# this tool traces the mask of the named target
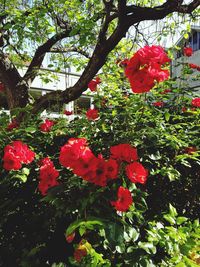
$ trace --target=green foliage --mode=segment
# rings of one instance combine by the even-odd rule
[[[18,128],[8,131],[9,116],[4,113],[0,114],[0,150],[1,186],[0,197],[1,209],[0,225],[2,230],[0,238],[2,246],[1,251],[0,265],[17,266],[102,266],[131,266],[135,267],[152,266],[194,266],[199,264],[199,223],[196,219],[199,215],[199,150],[200,146],[199,131],[200,109],[191,110],[191,98],[185,82],[179,87],[174,79],[158,85],[149,93],[142,95],[130,94],[129,85],[123,75],[123,69],[115,63],[104,67],[105,74],[101,74],[102,83],[94,96],[94,105],[99,111],[99,119],[90,122],[83,111],[81,116],[69,122],[65,115],[60,115],[50,132],[42,132],[39,126],[42,121],[41,117],[32,117],[27,106],[25,119]],[[100,153],[107,160],[110,156],[110,147],[118,144],[127,143],[137,148],[140,161],[149,172],[147,184],[133,184],[127,179],[123,164],[116,180],[112,181],[105,187],[100,187],[86,181],[72,173],[70,169],[64,168],[59,162],[60,148],[72,137],[83,137],[87,139],[89,147],[97,157]],[[36,154],[35,160],[29,164],[16,171],[6,171],[3,167],[3,161],[4,147],[15,140],[20,140],[27,144]],[[38,189],[39,160],[48,156],[54,163],[55,167],[59,172],[59,185],[49,189],[47,195],[42,197]],[[127,212],[116,212],[110,202],[116,199],[116,192],[120,185],[129,189],[133,198],[133,203]],[[80,247],[88,252],[78,263],[74,258],[74,251]],[[156,107],[152,104],[157,101],[164,101],[164,107]],[[163,95],[163,90],[171,88],[171,92]],[[189,75],[186,65],[183,70],[185,76]],[[70,243],[67,239],[71,234],[75,234]],[[13,118],[18,114],[20,110],[15,110],[13,114]],[[191,152],[187,149],[192,147],[196,149]],[[124,50],[121,56],[128,56]],[[181,110],[183,106],[187,107],[186,111]]]

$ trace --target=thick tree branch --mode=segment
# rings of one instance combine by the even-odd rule
[[[200,4],[200,0],[196,0],[192,1],[189,5],[182,5],[178,7],[177,6],[177,10],[175,11],[182,13],[187,13],[189,14],[193,12]]]
[[[185,14],[186,7],[181,5],[184,1],[176,0],[175,1],[167,0],[163,5],[152,8],[147,7],[133,6],[127,6],[125,10],[126,10],[126,19],[119,19],[118,25],[112,35],[107,39],[101,37],[105,37],[108,26],[109,20],[105,20],[106,25],[104,24],[100,32],[97,44],[92,56],[88,64],[83,73],[78,81],[73,87],[69,88],[62,92],[60,91],[53,92],[41,97],[34,107],[33,113],[35,113],[42,109],[46,107],[48,103],[52,103],[56,102],[67,103],[78,98],[87,88],[88,83],[89,83],[104,64],[107,56],[114,48],[125,35],[128,30],[130,26],[145,20],[156,20],[161,19],[167,16],[168,14],[182,10],[184,8],[184,12]],[[194,9],[200,5],[200,0],[194,0],[192,3],[187,6],[190,11]],[[124,7],[125,0],[123,0],[118,2],[120,8]],[[107,9],[107,17],[109,17],[109,9]]]
[[[39,46],[35,53],[35,54],[25,74],[23,78],[28,84],[31,84],[38,72],[39,67],[40,68],[44,58],[47,52],[49,52],[52,47],[59,41],[69,36],[69,35],[71,31],[71,27],[70,29],[66,29],[65,31],[56,34],[46,41],[47,42],[40,46]]]

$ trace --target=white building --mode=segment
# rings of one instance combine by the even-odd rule
[[[194,64],[200,66],[200,26],[191,26],[191,32],[188,39],[186,39],[183,37],[180,38],[176,44],[176,46],[180,47],[182,49],[176,51],[175,58],[172,62],[171,70],[172,76],[173,77],[180,77],[181,73],[182,65],[180,64],[179,66],[179,63],[186,63],[186,62]],[[188,81],[187,81],[190,87],[196,89],[200,89],[200,80],[197,75],[200,75],[200,71],[194,71],[194,75],[188,75]],[[193,49],[193,53],[191,57],[187,57],[183,55],[183,48],[185,47],[190,47]]]
[[[70,71],[70,69],[66,72],[62,71],[58,73],[51,69],[45,68],[41,68],[41,72],[45,75],[38,75],[34,80],[29,91],[33,101],[37,101],[39,97],[53,91],[58,90],[64,90],[69,87],[73,86],[78,80],[81,75]],[[70,115],[70,119],[73,119],[76,115],[80,114],[82,109],[88,109],[92,107],[92,98],[90,95],[90,90],[87,90],[80,98],[65,105],[60,105],[60,103],[53,106],[49,106],[47,110],[43,112],[44,117],[46,113],[51,113],[50,117],[58,117],[60,113],[64,110],[72,111],[74,115]],[[6,102],[5,96],[2,94],[0,94],[0,108],[8,109]],[[19,71],[22,76],[25,74],[27,68],[23,68],[23,69]]]

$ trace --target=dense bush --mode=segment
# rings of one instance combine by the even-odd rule
[[[18,125],[8,127],[9,118],[5,113],[1,113],[0,123],[1,155],[1,214],[0,218],[1,230],[1,242],[0,265],[5,266],[138,266],[198,266],[200,259],[198,255],[200,242],[199,238],[200,230],[198,221],[199,211],[199,163],[200,132],[199,128],[200,108],[192,106],[192,100],[185,88],[178,88],[175,82],[170,80],[158,84],[147,94],[133,94],[123,89],[129,86],[122,76],[123,69],[119,66],[116,74],[122,78],[117,85],[112,80],[104,82],[94,95],[95,113],[83,111],[83,116],[70,122],[65,114],[55,121],[49,120],[44,121],[28,114],[26,119]],[[21,168],[9,169],[8,166],[18,166],[19,161],[23,163]],[[14,142],[18,139],[29,147]],[[191,73],[186,64],[183,71]],[[134,171],[126,170],[133,167]],[[35,154],[30,154],[32,150]]]

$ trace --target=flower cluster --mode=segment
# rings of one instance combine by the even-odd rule
[[[40,130],[43,132],[49,132],[50,131],[52,127],[55,123],[53,120],[49,120],[47,119],[41,124],[40,125]]]
[[[191,103],[193,107],[200,107],[200,97],[199,97],[192,99],[192,102]]]
[[[191,47],[190,47],[184,47],[183,50],[184,56],[190,57],[191,55],[192,57],[193,51]]]
[[[19,127],[19,124],[14,118],[7,126],[6,130],[8,131],[12,131],[14,129]]]
[[[82,179],[100,186],[106,186],[109,180],[117,178],[118,172],[118,163],[113,159],[106,160],[101,156],[96,157],[92,152],[88,146],[86,140],[83,138],[70,138],[67,143],[61,149],[59,160],[61,164],[65,167],[72,169],[73,173],[83,178]]]
[[[86,116],[88,120],[96,120],[99,116],[98,110],[94,109],[88,109],[86,113]]]
[[[78,263],[81,262],[82,258],[86,256],[87,256],[87,250],[85,245],[80,242],[74,252],[74,258]]]
[[[200,66],[197,65],[192,63],[190,63],[188,64],[190,68],[195,69],[199,71],[200,71]]]
[[[3,161],[4,161],[3,168],[7,170],[19,170],[22,166],[22,164],[27,164],[31,163],[34,159],[35,155],[35,153],[29,149],[27,145],[20,141],[13,141],[12,143],[8,145],[4,148],[4,152]]]
[[[101,81],[99,77],[96,77],[96,79],[89,82],[88,87],[92,92],[97,90],[97,85],[101,83]]]
[[[164,102],[162,101],[158,101],[153,103],[152,102],[153,106],[158,107],[163,107],[164,106]]]
[[[116,210],[124,212],[128,210],[131,205],[132,205],[133,201],[131,194],[131,192],[127,189],[121,186],[120,186],[118,190],[117,197],[118,195],[118,199],[115,201],[111,201],[111,205],[113,205],[116,209]]]
[[[134,93],[142,93],[150,91],[154,86],[156,82],[160,82],[165,80],[169,78],[169,71],[165,69],[161,69],[163,65],[170,62],[170,60],[162,47],[158,46],[146,46],[143,48],[139,49],[127,63],[125,70],[125,75],[129,80],[131,88]]]
[[[58,176],[59,176],[59,172],[55,169],[53,162],[47,157],[43,159],[40,162],[39,178],[40,180],[38,187],[42,195],[46,195],[47,194],[47,190],[51,187],[53,187],[59,184],[57,180]]]
[[[83,180],[87,181],[99,186],[106,186],[108,182],[118,177],[119,168],[121,163],[125,162],[129,164],[125,168],[127,176],[132,183],[139,183],[143,184],[147,181],[148,172],[141,163],[137,162],[138,158],[137,149],[133,147],[129,144],[121,144],[110,147],[110,157],[107,161],[101,154],[97,158],[92,152],[88,146],[86,139],[82,138],[71,138],[61,149],[59,158],[60,164],[67,168],[70,168],[75,175],[82,177]],[[131,195],[130,191],[126,188],[120,187],[118,193],[118,200],[110,202],[119,211],[124,211],[128,210],[133,201]]]

